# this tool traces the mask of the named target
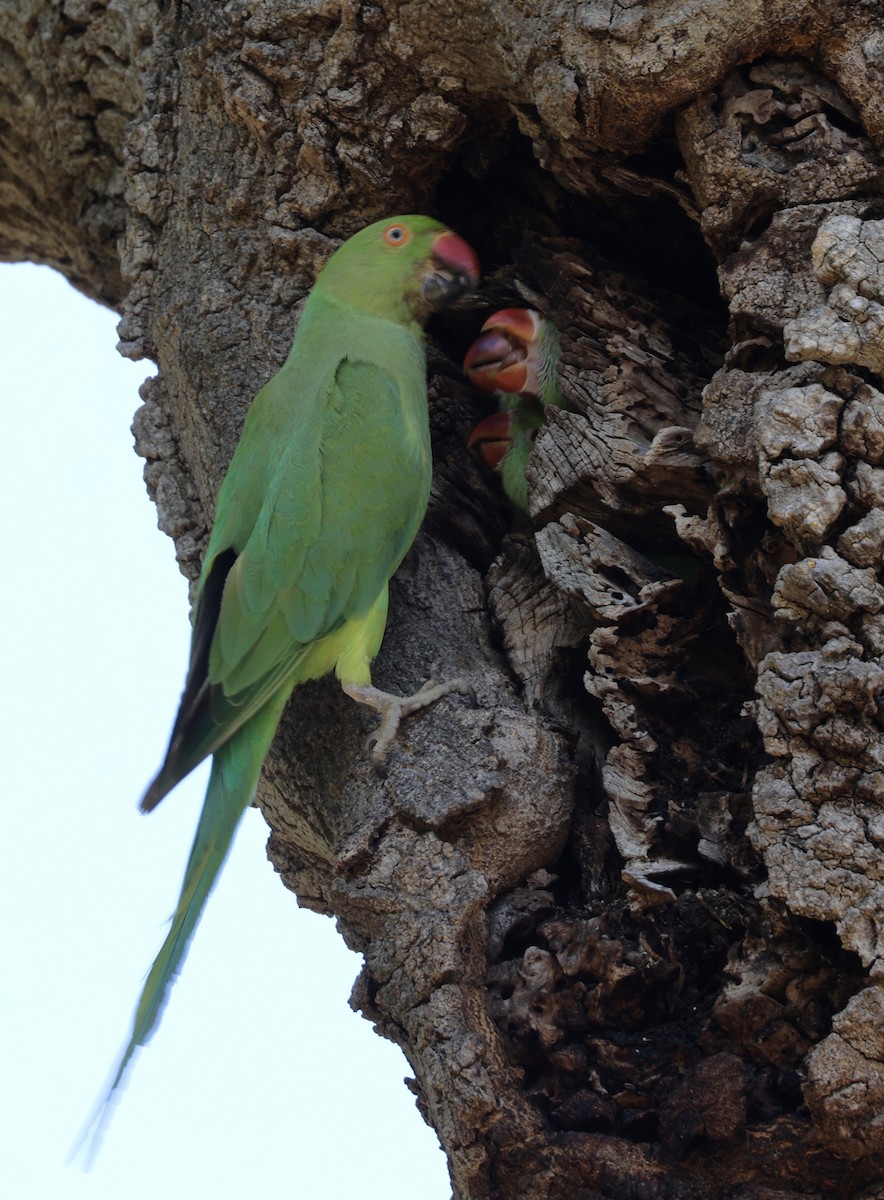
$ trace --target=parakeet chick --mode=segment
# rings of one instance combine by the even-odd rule
[[[528,513],[527,483],[525,471],[537,431],[545,421],[544,408],[551,404],[560,406],[564,403],[557,382],[559,343],[556,327],[535,310],[505,309],[494,314],[483,324],[481,336],[470,346],[464,361],[464,370],[472,382],[482,390],[499,395],[501,410],[476,425],[467,445],[476,447],[487,465],[501,474],[505,494],[520,512]]]

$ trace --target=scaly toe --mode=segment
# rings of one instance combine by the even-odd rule
[[[380,779],[386,779],[389,774],[389,769],[385,756],[379,757],[373,752],[371,760],[373,772]]]
[[[458,679],[440,683],[433,679],[427,680],[419,690],[411,696],[402,698],[381,691],[370,685],[343,684],[343,690],[356,701],[368,705],[380,713],[382,718],[378,727],[366,740],[365,747],[370,750],[374,768],[380,774],[389,748],[396,737],[401,720],[405,717],[433,704],[444,696],[455,693],[467,696],[473,706],[478,705],[475,691],[464,679]]]

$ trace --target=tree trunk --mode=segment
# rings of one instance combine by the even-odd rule
[[[884,585],[884,202],[882,196],[884,13],[876,0],[629,0],[567,4],[464,0],[460,4],[171,0],[20,0],[6,17],[0,117],[0,256],[50,262],[86,293],[120,310],[123,353],[158,362],[135,425],[148,483],[185,574],[195,577],[220,482],[252,395],[285,358],[297,305],[338,239],[382,215],[427,210],[447,221],[478,248],[488,275],[481,309],[452,314],[431,326],[431,399],[437,474],[426,528],[394,581],[389,628],[374,678],[382,686],[409,692],[430,676],[468,675],[479,694],[475,709],[453,697],[407,725],[380,780],[361,746],[371,721],[327,680],[298,689],[266,768],[258,800],[271,827],[270,858],[302,904],[336,916],[348,943],[366,956],[352,1002],[409,1056],[421,1109],[448,1153],[456,1200],[851,1197],[884,1195],[884,939]],[[484,412],[457,365],[488,310],[527,303],[546,312],[562,333],[561,385],[571,411],[551,411],[528,466],[533,527],[516,529],[495,480],[465,453],[466,434]]]

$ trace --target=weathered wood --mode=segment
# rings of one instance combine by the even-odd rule
[[[405,728],[382,781],[364,759],[364,720],[328,680],[299,690],[268,763],[258,799],[271,826],[270,857],[302,903],[331,914],[366,961],[353,1002],[409,1055],[421,1107],[447,1150],[457,1200],[854,1197],[884,1174],[881,989],[884,636],[884,308],[880,57],[884,20],[877,0],[717,0],[525,5],[479,0],[454,5],[329,1],[22,3],[4,27],[0,127],[0,256],[52,262],[85,291],[120,309],[123,352],[159,363],[134,426],[149,489],[186,575],[195,578],[218,487],[251,398],[284,358],[302,297],[338,239],[384,213],[432,209],[476,244],[490,272],[483,300],[432,325],[431,393],[436,479],[427,527],[396,580],[377,682],[406,691],[433,674],[469,676],[480,704],[451,698]],[[488,310],[526,302],[543,310],[562,332],[561,386],[569,407],[550,412],[527,467],[532,523],[517,528],[495,482],[463,448],[483,405],[458,376],[460,358]]]

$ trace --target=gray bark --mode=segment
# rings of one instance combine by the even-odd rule
[[[884,808],[884,584],[884,204],[882,198],[884,15],[874,0],[531,3],[169,2],[4,3],[0,100],[0,257],[48,262],[120,314],[123,352],[158,362],[134,426],[149,488],[185,573],[195,578],[219,483],[253,394],[285,357],[297,304],[338,239],[383,214],[432,210],[477,246],[489,271],[483,310],[452,315],[432,327],[431,392],[437,479],[426,528],[397,578],[376,683],[406,692],[432,676],[468,675],[480,698],[476,709],[453,697],[407,725],[380,781],[361,747],[370,722],[326,680],[298,691],[268,762],[258,800],[271,826],[270,857],[302,903],[336,916],[346,940],[366,956],[353,1002],[408,1054],[422,1111],[447,1150],[457,1200],[653,1197],[873,1196],[884,1172],[882,943]],[[544,310],[562,332],[561,384],[571,410],[552,413],[528,465],[533,527],[516,529],[492,479],[463,452],[466,435],[483,410],[456,365],[488,309],[527,302]]]

